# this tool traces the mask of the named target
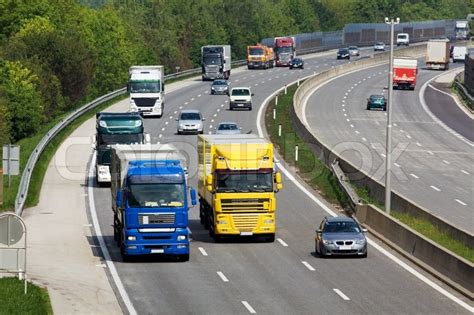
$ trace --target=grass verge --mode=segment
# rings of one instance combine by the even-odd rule
[[[290,116],[290,109],[293,103],[293,96],[298,86],[295,85],[287,88],[287,94],[281,94],[278,98],[278,106],[273,99],[266,108],[265,121],[267,131],[271,140],[275,145],[280,155],[290,166],[296,166],[299,175],[314,189],[323,196],[330,202],[338,206],[345,207],[348,205],[348,198],[340,188],[337,180],[329,169],[314,155],[310,149],[296,133],[293,128]],[[298,162],[295,161],[295,146],[298,145]],[[276,109],[276,119],[273,121],[273,109]],[[278,130],[280,124],[282,128],[281,136],[278,135]]]
[[[288,165],[297,167],[298,173],[311,187],[317,191],[331,203],[339,205],[344,208],[348,205],[348,198],[340,188],[337,180],[329,169],[314,155],[310,149],[299,137],[293,128],[290,116],[290,108],[293,104],[293,96],[297,87],[295,85],[288,88],[288,94],[279,95],[277,106],[273,100],[268,104],[265,115],[265,122],[266,128],[271,140],[275,145],[279,153]],[[462,257],[474,263],[474,250],[449,236],[446,232],[442,231],[427,220],[421,219],[410,215],[392,211],[391,213],[394,218],[405,224],[431,240]],[[360,199],[366,202],[374,205],[383,210],[384,206],[370,196],[370,192],[366,189],[355,185],[353,185]],[[299,155],[298,162],[295,162],[295,145],[299,146]],[[278,134],[278,125],[281,124],[282,127],[281,138]],[[276,109],[276,120],[273,119],[273,109]]]
[[[52,308],[47,290],[45,288],[41,288],[29,282],[27,284],[27,295],[24,294],[24,282],[12,277],[7,277],[3,278],[0,278],[0,314],[53,314]]]
[[[51,160],[60,144],[78,127],[87,120],[95,115],[95,113],[103,110],[114,103],[127,97],[126,94],[115,98],[97,107],[86,112],[70,124],[51,140],[42,153],[33,171],[31,179],[27,198],[25,206],[30,207],[38,203],[42,184],[46,170]],[[29,157],[44,135],[56,124],[68,114],[65,114],[44,125],[34,136],[20,140],[17,144],[21,146],[20,157],[20,172],[22,173]],[[19,187],[21,175],[17,176],[12,176],[11,181],[11,186],[8,188],[8,177],[4,175],[4,202],[1,211],[13,211],[15,200]]]

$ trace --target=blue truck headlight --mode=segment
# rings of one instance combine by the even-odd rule
[[[136,241],[136,236],[129,236],[126,238],[130,241]]]
[[[186,238],[186,235],[178,235],[177,237],[177,241],[182,241],[186,240],[187,236]]]

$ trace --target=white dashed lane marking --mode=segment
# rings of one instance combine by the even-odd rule
[[[462,201],[458,199],[455,199],[455,201],[464,206],[468,205]]]
[[[442,160],[443,162],[444,163],[448,165],[450,164],[450,162],[446,160]]]
[[[418,179],[420,178],[416,175],[412,173],[410,173],[410,177],[411,176],[415,178]]]
[[[256,312],[252,307],[247,301],[242,301],[242,303],[251,314],[256,314]]]
[[[461,170],[461,172],[467,175],[470,175],[470,173],[464,170]]]
[[[217,273],[224,283],[225,282],[229,282],[229,281],[225,275],[220,271],[217,271]]]
[[[315,270],[308,262],[304,261],[302,261],[302,263],[305,267],[311,271],[315,271]]]
[[[435,186],[431,185],[430,187],[435,190],[439,192],[442,191],[440,189]]]
[[[277,238],[277,241],[284,247],[288,247],[288,244],[281,239],[282,238]]]
[[[337,293],[343,300],[348,301],[350,300],[350,298],[346,296],[343,292],[338,289],[334,288],[333,291]]]
[[[205,248],[199,247],[198,248],[199,250],[203,256],[208,256],[207,252],[203,249]]]

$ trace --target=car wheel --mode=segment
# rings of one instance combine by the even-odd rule
[[[386,107],[383,107],[383,111],[386,111]]]
[[[366,108],[368,110],[370,110],[371,108],[368,104]]]
[[[367,258],[368,254],[367,250],[363,255],[359,256],[362,258]]]
[[[252,106],[250,106],[248,110],[251,111],[252,111]]]
[[[304,66],[302,66],[301,68],[303,71],[304,67]]]

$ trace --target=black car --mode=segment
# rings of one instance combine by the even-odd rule
[[[289,68],[291,69],[295,68],[304,69],[304,61],[300,58],[293,58],[291,62],[290,63]]]
[[[348,48],[340,48],[337,53],[337,59],[346,59],[350,60],[350,52]]]

